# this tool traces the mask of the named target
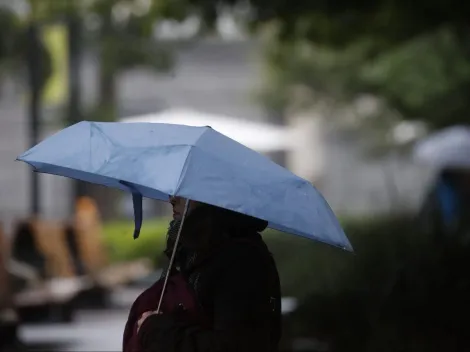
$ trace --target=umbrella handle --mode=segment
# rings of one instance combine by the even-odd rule
[[[184,223],[189,208],[190,202],[189,198],[186,201],[184,210],[181,223],[179,227],[175,241],[170,259],[169,265],[167,269],[167,273],[166,273],[162,290],[156,312],[158,315],[160,312],[161,307],[163,300],[164,294],[165,294],[169,276],[173,266],[176,253],[182,230]]]

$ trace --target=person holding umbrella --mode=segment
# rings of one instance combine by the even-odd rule
[[[470,229],[470,170],[453,168],[445,168],[441,170],[423,203],[420,213],[421,222],[425,231],[430,234],[437,240],[441,240],[449,236],[458,237],[465,242],[469,241]]]
[[[470,128],[463,126],[454,126],[434,134],[418,143],[414,151],[416,159],[433,167],[437,170],[437,176],[422,205],[419,216],[422,228],[427,233],[431,235],[438,241],[456,240],[462,244],[470,244],[470,137]]]
[[[180,245],[177,250],[174,264],[184,275],[200,307],[200,313],[207,319],[208,325],[189,324],[182,312],[171,314],[158,314],[154,311],[149,310],[142,315],[138,323],[138,336],[140,348],[144,351],[245,351],[270,352],[277,351],[281,333],[280,281],[275,264],[259,233],[267,227],[268,222],[202,203],[192,202],[181,235]],[[174,217],[169,230],[166,253],[170,255],[175,243],[174,235],[181,223],[185,201],[182,197],[171,197]]]
[[[172,202],[174,219],[169,228],[166,252],[170,259],[163,277],[138,297],[130,311],[123,338],[123,351],[128,352],[154,351],[171,352],[197,351],[250,352],[276,352],[281,334],[281,310],[279,277],[273,260],[259,233],[267,227],[331,245],[349,251],[353,249],[334,213],[324,198],[310,182],[299,177],[265,157],[209,127],[196,127],[155,123],[104,123],[83,121],[67,128],[43,141],[17,158],[33,167],[35,171],[67,177],[118,189],[132,193],[135,223],[134,238],[138,239],[142,222],[142,197]]]

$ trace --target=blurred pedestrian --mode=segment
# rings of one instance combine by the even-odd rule
[[[444,168],[440,172],[428,195],[425,199],[422,207],[420,217],[423,228],[427,233],[432,235],[436,240],[441,241],[447,239],[455,239],[462,244],[470,243],[470,170],[463,168]]]

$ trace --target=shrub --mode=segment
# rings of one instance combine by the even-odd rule
[[[289,251],[296,264],[285,265],[281,259],[278,263],[281,273],[285,293],[298,297],[300,302],[299,308],[285,320],[290,334],[295,336],[318,337],[351,347],[348,351],[356,351],[353,347],[366,340],[365,335],[376,319],[377,307],[381,306],[403,265],[413,243],[418,240],[415,235],[413,220],[406,216],[389,217],[343,221],[343,226],[355,250],[354,254],[344,252],[323,246],[300,244],[297,239],[290,240],[292,245],[285,244],[278,246],[282,256],[287,256]],[[276,248],[272,249],[276,256]]]
[[[143,224],[139,238],[135,240],[133,239],[134,223],[131,221],[115,221],[104,224],[103,231],[104,241],[108,249],[111,261],[116,262],[132,260],[142,258],[147,258],[152,260],[157,264],[159,263],[164,247],[169,220],[146,220]]]
[[[285,342],[292,337],[316,337],[328,342],[331,351],[340,352],[361,351],[366,352],[385,351],[424,351],[467,350],[466,327],[470,326],[470,306],[467,301],[470,296],[470,280],[468,274],[470,263],[469,248],[451,243],[436,243],[418,230],[413,219],[407,215],[371,219],[343,219],[342,224],[355,250],[354,254],[349,253],[301,238],[268,230],[263,235],[276,260],[281,277],[284,296],[293,296],[299,299],[299,308],[285,319],[287,329]],[[113,260],[127,260],[142,257],[153,258],[157,264],[162,252],[168,221],[146,221],[139,240],[132,240],[133,226],[132,222],[114,222],[105,225],[105,240],[111,249]]]
[[[470,280],[466,269],[470,266],[469,248],[458,244],[452,238],[439,242],[421,233],[411,217],[402,216],[378,219],[361,224],[345,223],[345,228],[356,250],[353,256],[335,253],[314,263],[325,267],[316,269],[309,279],[317,282],[311,285],[307,280],[308,274],[298,273],[304,271],[306,265],[293,267],[289,275],[300,277],[292,287],[301,299],[299,308],[287,318],[289,333],[294,336],[319,337],[329,341],[331,351],[371,351],[425,351],[468,350],[466,327],[470,325],[470,308],[467,302],[470,292]],[[303,260],[310,265],[314,260],[308,258],[314,255],[313,247],[309,253],[304,249]],[[283,251],[289,251],[286,246]]]
[[[389,258],[393,254],[390,252],[394,247],[389,244],[396,240],[404,230],[396,228],[400,222],[394,220],[377,218],[375,219],[346,219],[342,221],[344,229],[356,250],[356,254],[348,253],[332,247],[292,235],[270,230],[266,230],[263,234],[264,238],[275,257],[281,277],[284,295],[302,298],[316,292],[335,292],[338,288],[338,280],[343,280],[341,274],[361,257],[369,248],[373,248],[373,253],[381,259],[373,268],[363,268],[373,275],[373,271],[379,276],[380,269],[378,265],[392,265],[393,259]],[[158,265],[163,248],[168,224],[167,219],[161,220],[149,220],[144,222],[140,236],[136,241],[132,237],[134,226],[133,221],[117,221],[104,224],[104,240],[110,252],[111,261],[120,261],[141,258],[150,258]],[[387,257],[391,261],[384,261]]]

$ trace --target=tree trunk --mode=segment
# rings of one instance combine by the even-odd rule
[[[110,20],[105,18],[103,25],[101,36],[101,42],[99,54],[99,64],[100,66],[98,88],[98,109],[96,119],[100,121],[116,121],[117,115],[116,78],[116,70],[112,63],[113,61],[112,56],[114,56],[112,30]],[[103,220],[109,220],[114,218],[118,215],[119,191],[101,186],[90,184],[87,185],[87,194],[93,198],[97,204]]]
[[[115,121],[117,117],[117,109],[116,86],[116,81],[115,77],[116,73],[108,66],[106,61],[107,53],[101,53],[100,63],[99,90],[99,120],[104,121]]]

